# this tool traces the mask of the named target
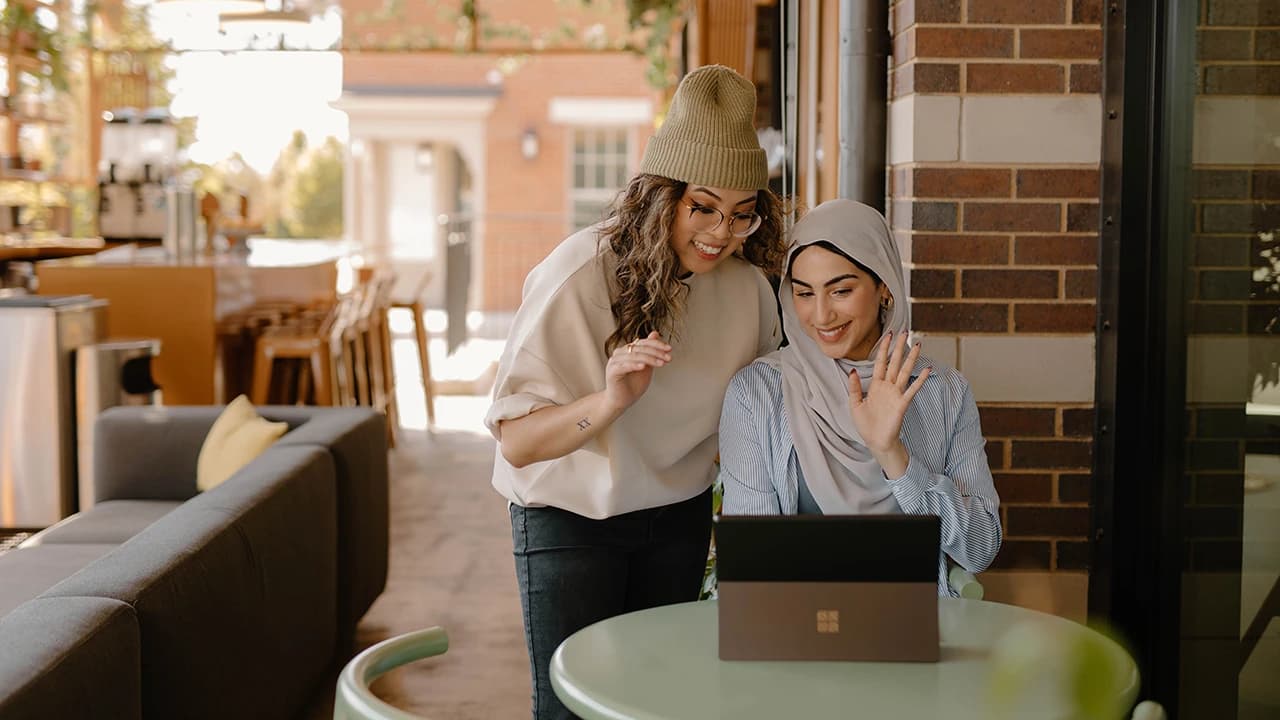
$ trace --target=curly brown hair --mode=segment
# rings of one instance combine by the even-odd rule
[[[641,174],[634,177],[614,202],[600,233],[600,243],[607,243],[617,259],[615,271],[607,280],[611,289],[611,309],[617,328],[605,342],[605,352],[610,355],[617,347],[655,331],[670,339],[678,335],[677,323],[688,288],[681,280],[682,267],[670,243],[671,231],[688,183],[650,174]],[[780,275],[786,252],[783,224],[786,203],[769,189],[758,191],[756,210],[763,222],[736,254],[762,270],[772,281]]]

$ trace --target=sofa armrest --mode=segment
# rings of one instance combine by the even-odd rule
[[[114,599],[87,596],[83,597],[39,597],[24,603],[0,618],[0,716],[9,720],[118,718],[122,720],[141,719],[141,640],[137,617],[132,606]]]
[[[208,431],[224,408],[216,406],[169,407],[135,407],[110,407],[96,419],[94,443],[94,477],[95,497],[98,502],[118,499],[185,500],[195,495],[197,458]]]
[[[338,561],[340,645],[349,645],[354,636],[356,624],[384,589],[388,570],[389,540],[389,479],[386,417],[370,408],[324,408],[271,406],[261,408],[262,415],[271,420],[288,422],[295,429],[276,442],[280,446],[317,446],[325,448],[333,457],[337,476],[339,540]]]

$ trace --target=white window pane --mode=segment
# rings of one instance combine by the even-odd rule
[[[627,131],[613,128],[598,128],[582,127],[573,129],[573,147],[571,160],[573,167],[570,208],[570,220],[574,228],[581,228],[601,221],[606,211],[628,180],[629,138]]]

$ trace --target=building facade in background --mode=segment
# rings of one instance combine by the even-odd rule
[[[345,24],[343,94],[336,105],[350,117],[350,140],[346,179],[346,227],[349,238],[376,255],[394,257],[408,279],[430,270],[429,301],[437,307],[468,280],[465,298],[468,308],[500,319],[492,333],[502,336],[502,318],[516,310],[526,273],[572,230],[602,218],[604,208],[634,171],[645,141],[651,134],[660,96],[646,80],[646,61],[637,53],[607,49],[629,37],[623,2],[579,4],[540,0],[491,0],[475,4],[479,12],[473,46],[469,19],[458,14],[465,3],[406,3],[390,14],[380,0],[343,0]],[[449,243],[462,241],[461,226],[470,245],[470,273],[448,267]],[[446,216],[453,225],[439,227]]]

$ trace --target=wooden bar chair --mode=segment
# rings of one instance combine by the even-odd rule
[[[315,327],[307,327],[301,324],[268,327],[258,336],[255,345],[251,399],[257,406],[271,403],[273,381],[279,361],[300,361],[309,378],[285,381],[284,387],[299,387],[299,397],[284,400],[305,403],[310,395],[316,405],[333,405],[341,394],[341,375],[347,371],[342,365],[343,359],[341,352],[335,354],[335,338],[340,340],[347,332],[346,324],[350,318],[350,297],[341,298],[324,317],[323,321]]]
[[[359,286],[345,297],[344,307],[330,335],[329,346],[333,365],[337,368],[334,384],[335,404],[348,407],[359,405],[359,393],[357,385],[357,378],[361,365],[355,351],[355,346],[358,339],[355,327],[359,311],[359,305],[362,297]]]
[[[398,430],[400,426],[400,419],[396,389],[396,379],[394,370],[392,334],[390,329],[389,314],[392,300],[391,295],[395,283],[389,283],[384,287],[385,291],[379,302],[379,309],[377,314],[382,360],[385,389],[386,409],[389,427]]]
[[[371,280],[365,282],[355,290],[354,315],[348,328],[348,341],[353,356],[352,373],[355,393],[354,404],[368,407],[373,405],[370,379],[367,336],[369,325],[369,317],[372,312],[376,297],[376,288]]]
[[[354,327],[358,336],[356,348],[360,371],[357,381],[361,388],[360,403],[377,409],[387,417],[388,443],[394,447],[396,430],[399,420],[395,402],[394,381],[390,353],[389,334],[387,315],[396,274],[383,270],[366,273],[361,288],[360,311]]]
[[[392,359],[392,349],[388,315],[395,278],[392,273],[382,277],[376,287],[375,298],[369,320],[370,325],[367,337],[370,349],[370,364],[374,394],[374,406],[387,416],[388,438],[393,447],[400,422],[396,397],[394,369]]]
[[[410,294],[404,297],[392,298],[390,307],[408,309],[412,315],[420,369],[423,384],[428,423],[429,427],[435,425],[435,409],[434,405],[435,389],[431,374],[428,347],[428,336],[425,324],[425,306],[422,299],[432,278],[431,270],[424,267]]]

